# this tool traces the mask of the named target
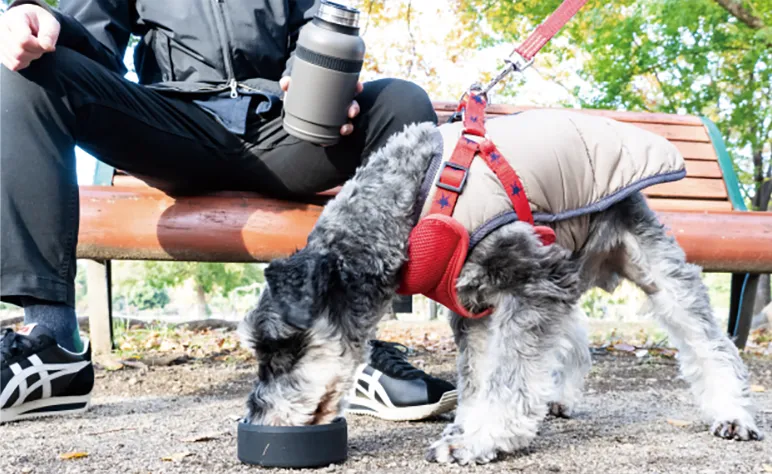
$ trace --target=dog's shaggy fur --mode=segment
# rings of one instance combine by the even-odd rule
[[[681,372],[717,437],[745,440],[762,438],[753,417],[746,369],[736,348],[715,322],[699,267],[686,263],[684,253],[664,229],[639,193],[591,217],[588,241],[575,253],[556,245],[543,246],[529,224],[517,222],[500,228],[477,245],[467,259],[457,285],[462,302],[474,313],[492,305],[495,309],[492,315],[475,321],[454,315],[451,321],[459,351],[458,364],[459,405],[454,420],[430,448],[426,458],[440,462],[483,463],[528,446],[546,415],[569,416],[579,397],[591,361],[577,301],[585,291],[595,286],[611,291],[622,277],[635,283],[649,296],[650,310],[668,332],[678,350]],[[259,364],[258,379],[248,401],[247,421],[257,424],[290,425],[325,423],[342,414],[357,364],[367,358],[367,340],[373,337],[377,323],[394,297],[413,221],[418,191],[436,146],[433,124],[416,124],[393,137],[385,147],[373,154],[323,211],[304,248],[288,258],[276,260],[265,269],[267,284],[255,309],[245,319],[241,327],[244,340],[255,351]]]

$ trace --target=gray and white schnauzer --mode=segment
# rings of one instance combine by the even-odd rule
[[[685,261],[685,254],[661,224],[638,189],[620,201],[586,216],[567,219],[584,219],[585,237],[577,249],[562,246],[558,227],[558,243],[544,246],[530,224],[517,221],[501,226],[473,247],[456,282],[460,302],[473,313],[492,307],[491,315],[476,320],[452,314],[451,322],[459,352],[457,361],[459,401],[454,420],[428,450],[427,459],[443,463],[484,463],[528,446],[548,412],[567,417],[576,406],[591,360],[578,302],[582,294],[593,286],[612,292],[622,277],[634,283],[646,293],[651,312],[669,333],[670,341],[679,351],[680,370],[716,437],[741,440],[763,439],[754,421],[747,372],[736,348],[715,321],[699,267]],[[401,269],[406,262],[408,238],[416,222],[416,204],[432,158],[438,154],[437,125],[427,123],[410,125],[370,156],[323,211],[304,248],[289,257],[273,261],[265,270],[266,285],[255,307],[240,325],[245,345],[254,350],[259,364],[258,378],[248,399],[246,420],[254,424],[281,425],[324,424],[343,414],[356,367],[368,357],[368,344],[399,287]],[[543,129],[544,141],[562,140]]]

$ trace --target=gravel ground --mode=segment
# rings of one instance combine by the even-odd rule
[[[586,397],[573,420],[548,420],[530,450],[486,466],[461,467],[432,465],[422,460],[427,445],[439,435],[449,418],[418,422],[393,423],[365,417],[349,416],[349,459],[344,465],[321,468],[321,472],[362,473],[396,472],[431,473],[459,472],[596,473],[743,473],[772,472],[772,360],[749,360],[753,383],[768,390],[752,394],[760,408],[760,423],[768,438],[762,442],[742,443],[716,439],[707,433],[707,427],[698,420],[684,383],[677,379],[674,360],[596,354]],[[92,410],[83,415],[66,418],[18,422],[0,427],[0,473],[140,473],[299,472],[274,469],[264,470],[241,464],[236,457],[236,419],[242,412],[244,398],[251,385],[252,367],[247,363],[199,361],[168,367],[128,368],[111,372],[99,369]],[[418,354],[414,357],[423,361],[427,370],[444,377],[453,377],[453,355]],[[87,457],[63,460],[59,456],[74,452],[88,453]],[[177,461],[162,459],[188,454]]]

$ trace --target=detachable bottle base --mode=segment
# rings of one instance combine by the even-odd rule
[[[344,462],[347,458],[347,424],[344,418],[338,417],[331,424],[303,426],[267,426],[247,424],[241,421],[238,426],[237,455],[241,462],[267,467],[277,467],[300,468],[321,467]]]

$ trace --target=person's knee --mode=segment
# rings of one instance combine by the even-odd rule
[[[83,58],[80,54],[68,48],[60,47],[53,52],[45,54],[40,58],[32,62],[28,67],[17,72],[11,71],[3,67],[0,72],[0,81],[3,93],[4,103],[7,98],[17,97],[28,103],[34,103],[36,97],[42,97],[48,94],[63,97],[67,94],[66,80],[62,80],[73,74]]]
[[[403,125],[426,122],[437,123],[437,116],[430,98],[425,90],[415,83],[400,79],[383,79],[378,82],[376,102],[380,111],[394,121]]]

